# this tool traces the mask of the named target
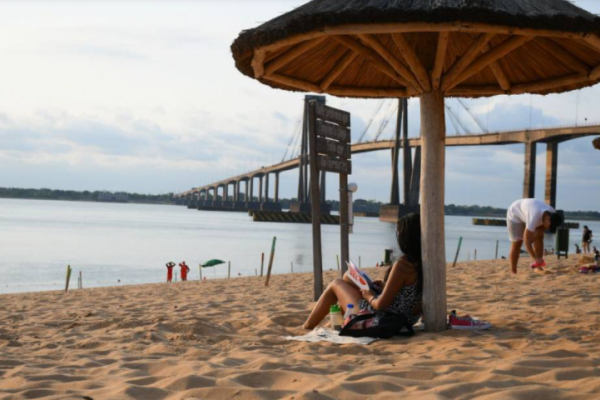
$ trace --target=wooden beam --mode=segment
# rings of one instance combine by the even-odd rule
[[[450,32],[440,32],[439,35],[435,62],[431,80],[433,88],[436,90],[440,88],[441,78],[443,72],[445,63],[448,44],[449,42]]]
[[[320,85],[321,91],[325,92],[331,85],[346,69],[356,58],[358,54],[351,50],[348,50],[345,54],[335,66],[330,70],[328,74],[323,80]]]
[[[254,71],[254,75],[256,79],[261,79],[264,74],[264,62],[266,54],[266,51],[262,49],[258,49],[254,51],[253,59],[251,63],[251,65]]]
[[[368,60],[376,68],[396,81],[404,86],[408,86],[408,82],[397,74],[390,64],[380,57],[378,53],[362,44],[357,40],[349,36],[333,36],[332,38],[343,44]]]
[[[378,39],[373,36],[367,35],[357,35],[361,40],[370,47],[386,61],[387,61],[400,76],[407,81],[407,86],[410,85],[415,90],[420,93],[422,91],[419,83],[411,71],[398,60]]]
[[[502,90],[506,91],[510,90],[511,86],[511,84],[502,67],[498,62],[494,62],[489,66],[496,79]]]
[[[484,86],[459,86],[452,89],[447,92],[447,96],[458,97],[474,97],[489,96],[502,95],[508,93],[500,87],[492,85],[486,85]]]
[[[268,63],[265,68],[265,75],[271,75],[281,68],[287,65],[291,62],[323,42],[327,37],[322,37],[309,41],[305,42],[294,47],[289,50],[274,60]]]
[[[265,75],[264,78],[271,81],[305,91],[317,93],[322,93],[321,88],[314,84],[300,79],[292,78],[287,76],[274,74],[275,75]]]
[[[600,65],[599,65],[591,71],[589,75],[590,79],[591,80],[595,81],[599,79],[600,79]]]
[[[445,91],[449,89],[451,84],[479,54],[484,46],[494,37],[494,34],[484,33],[477,38],[461,58],[456,61],[449,71],[444,77],[442,83],[442,90]]]
[[[578,84],[587,81],[591,78],[587,75],[575,74],[568,76],[523,84],[515,85],[511,88],[510,93],[511,94],[534,93],[557,88],[574,84]]]
[[[532,36],[555,37],[570,39],[583,39],[587,34],[583,32],[572,32],[525,28],[520,28],[505,26],[462,22],[440,23],[409,23],[403,24],[393,23],[371,24],[352,24],[340,26],[327,26],[318,32],[328,35],[376,34],[408,33],[415,32],[455,32],[478,33],[486,33],[508,35],[523,35]]]
[[[392,38],[400,50],[403,56],[410,68],[417,78],[423,90],[427,92],[431,90],[431,83],[429,74],[415,52],[406,39],[403,34],[398,33],[396,34],[392,34]]]
[[[446,90],[450,89],[469,78],[516,49],[534,38],[530,36],[513,36],[494,48],[490,50],[471,63],[470,65],[466,67],[460,75],[448,83]]]
[[[360,97],[367,97],[390,98],[396,98],[409,97],[407,90],[401,89],[370,88],[338,86],[331,86],[328,91],[330,94],[339,96]]]
[[[544,38],[539,38],[540,42],[545,46],[549,48],[551,55],[555,58],[562,64],[567,68],[571,68],[578,72],[582,74],[590,74],[590,67],[576,57],[570,52],[564,48],[559,44],[550,39]]]
[[[594,34],[588,34],[583,38],[586,43],[593,47],[596,51],[600,52],[600,37]]]

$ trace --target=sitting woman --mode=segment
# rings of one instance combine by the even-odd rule
[[[389,268],[386,272],[384,281],[373,282],[383,288],[379,297],[370,290],[361,291],[345,274],[344,279],[336,279],[326,289],[315,306],[302,328],[308,329],[314,329],[328,314],[331,305],[339,303],[344,313],[348,304],[352,304],[360,309],[369,311],[382,310],[392,313],[405,315],[411,324],[416,323],[421,315],[422,286],[423,278],[421,256],[421,241],[420,218],[419,214],[411,214],[402,218],[397,224],[397,239],[400,249],[404,255]]]

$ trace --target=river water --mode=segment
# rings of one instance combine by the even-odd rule
[[[67,264],[73,268],[71,287],[76,287],[78,273],[82,271],[84,287],[110,286],[160,282],[166,280],[165,262],[172,261],[178,263],[185,260],[191,268],[190,279],[199,279],[199,263],[215,258],[231,262],[232,276],[260,274],[261,253],[265,252],[265,272],[267,267],[273,236],[277,238],[273,273],[290,273],[293,264],[294,272],[307,272],[312,270],[312,250],[311,225],[304,224],[254,223],[246,213],[235,213],[195,211],[179,206],[95,203],[0,199],[0,293],[64,289]],[[509,244],[505,228],[473,226],[471,217],[451,217],[446,217],[446,244],[447,260],[453,260],[459,239],[463,237],[459,260],[473,259],[476,249],[478,259],[495,258],[496,242],[499,241],[499,257],[508,255]],[[364,267],[373,266],[384,258],[384,249],[393,249],[398,254],[395,238],[395,224],[381,223],[375,218],[355,218],[354,233],[350,236],[351,258]],[[339,226],[322,226],[324,269],[337,269],[336,255],[340,253]],[[209,279],[227,277],[227,264],[215,268],[203,269],[203,275]],[[581,239],[581,230],[571,232],[571,252]],[[600,236],[600,222],[580,222],[587,225]],[[554,236],[545,238],[549,249],[554,247]]]

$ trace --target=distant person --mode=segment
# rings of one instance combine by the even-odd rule
[[[582,251],[578,244],[575,244],[576,250],[576,254],[581,254],[582,252]]]
[[[172,282],[173,276],[173,268],[177,265],[173,262],[169,262],[166,264],[167,272],[167,282]]]
[[[179,264],[179,265],[181,269],[181,280],[183,281],[187,281],[187,275],[190,270],[190,269],[185,262],[184,260],[183,262]]]
[[[583,254],[587,254],[590,253],[590,244],[592,243],[592,239],[593,235],[591,230],[587,227],[589,226],[584,226],[583,229],[582,242]]]
[[[543,258],[544,250],[543,243],[545,230],[550,230],[553,234],[563,222],[563,216],[557,213],[555,209],[543,202],[535,199],[523,199],[515,201],[508,209],[507,214],[507,225],[509,238],[512,243],[509,256],[511,265],[511,270],[513,274],[517,274],[517,266],[522,246],[525,242],[525,248],[534,261],[530,267],[535,270],[540,269],[541,271],[546,264]]]

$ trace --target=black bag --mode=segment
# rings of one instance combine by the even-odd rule
[[[405,315],[381,312],[375,313],[367,313],[353,316],[351,320],[343,327],[339,334],[341,336],[360,337],[389,338],[396,335],[401,336],[414,336],[414,331],[412,326]],[[369,327],[353,329],[358,323],[365,321],[364,325]],[[401,332],[402,328],[406,328],[407,332]]]

